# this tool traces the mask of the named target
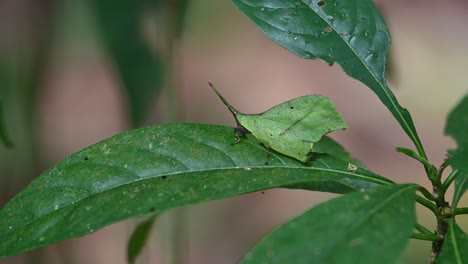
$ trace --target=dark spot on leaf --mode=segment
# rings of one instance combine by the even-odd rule
[[[88,155],[87,157],[86,155],[84,158],[85,161],[88,161],[89,159]]]
[[[292,106],[290,106],[290,109],[294,109],[294,107]]]
[[[332,32],[332,28],[329,26],[328,25],[325,29],[325,31],[329,33]]]
[[[321,0],[317,2],[317,4],[320,8],[321,7],[325,6],[326,2],[322,0]]]
[[[169,176],[162,176],[161,179],[163,179],[163,180],[167,178]]]
[[[149,210],[150,212],[154,212],[156,209],[153,207],[152,206]]]

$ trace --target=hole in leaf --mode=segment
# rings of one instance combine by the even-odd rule
[[[325,6],[326,2],[322,0],[321,0],[317,2],[317,4],[320,8],[321,7]]]
[[[292,106],[290,106],[290,109],[294,109],[294,107]]]
[[[86,155],[84,158],[85,161],[88,161],[89,159],[88,155],[87,157]]]

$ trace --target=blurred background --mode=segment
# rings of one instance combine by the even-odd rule
[[[371,90],[345,75],[337,64],[330,68],[325,62],[299,59],[271,41],[228,1],[198,0],[144,0],[134,1],[90,0],[84,1],[62,0],[0,0],[0,99],[3,103],[7,129],[14,144],[11,149],[0,144],[0,208],[42,172],[76,151],[118,133],[138,127],[173,122],[186,122],[234,125],[233,117],[206,84],[212,81],[225,97],[244,112],[257,113],[295,97],[307,94],[323,94],[332,99],[350,126],[349,130],[336,132],[331,135],[371,170],[398,182],[417,182],[429,188],[423,169],[418,163],[394,151],[396,146],[413,147],[401,128]],[[410,111],[430,160],[437,165],[442,163],[447,149],[455,147],[454,141],[443,135],[446,114],[468,90],[468,53],[466,46],[468,39],[467,1],[403,0],[388,1],[378,0],[377,4],[385,18],[393,37],[389,66],[389,84],[402,105]],[[230,199],[202,204],[167,213],[157,222],[149,243],[137,262],[143,263],[234,263],[263,236],[280,223],[316,204],[331,198],[331,194],[293,190],[272,190]],[[68,240],[31,252],[1,260],[0,263],[126,263],[126,242],[138,220],[109,226],[83,238]],[[400,263],[427,263],[431,243],[412,241]],[[434,228],[433,218],[424,208],[418,208],[418,218],[426,226]],[[468,217],[457,218],[463,229],[468,230]],[[468,200],[466,196],[459,202],[466,206]],[[173,253],[173,247],[179,247],[178,253]]]

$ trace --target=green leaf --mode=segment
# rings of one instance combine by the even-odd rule
[[[407,148],[401,147],[397,147],[396,150],[401,153],[405,154],[405,155],[414,159],[420,162],[425,166],[431,170],[430,173],[433,175],[437,175],[437,168],[433,165],[426,159],[422,157],[412,150]]]
[[[392,92],[387,85],[385,77],[385,67],[388,50],[391,42],[391,38],[384,21],[374,4],[371,0],[354,0],[342,1],[334,0],[318,1],[274,0],[232,0],[236,7],[254,23],[272,40],[298,56],[307,59],[321,59],[329,64],[338,63],[348,75],[360,81],[373,90],[383,103],[390,111],[417,147],[419,153],[424,153],[422,146],[411,117],[408,111],[400,106]]]
[[[8,135],[5,117],[4,106],[3,102],[0,98],[0,140],[5,146],[10,148],[11,147],[13,146],[13,143],[9,135]]]
[[[150,51],[148,44],[145,41],[142,34],[142,16],[145,10],[149,7],[150,1],[140,0],[135,1],[119,0],[92,0],[95,9],[98,25],[101,30],[101,35],[115,66],[118,75],[121,79],[127,95],[132,121],[135,126],[141,125],[145,120],[149,108],[153,101],[156,90],[161,87],[162,81],[162,63],[158,57]],[[161,1],[152,1],[155,6]]]
[[[452,208],[456,208],[461,198],[468,189],[468,173],[463,173],[462,171],[455,180],[455,188],[453,196],[452,207]]]
[[[130,238],[128,242],[127,251],[127,257],[128,263],[135,264],[136,259],[141,252],[146,243],[147,239],[151,232],[154,223],[156,219],[156,215],[145,220],[137,225]]]
[[[35,179],[0,211],[0,257],[5,257],[53,243],[60,240],[86,235],[112,223],[138,216],[158,214],[171,209],[207,201],[216,200],[267,189],[283,187],[299,188],[344,193],[381,184],[392,184],[391,180],[386,179],[361,168],[350,169],[348,163],[325,154],[316,154],[307,165],[293,159],[273,152],[269,166],[264,165],[264,148],[251,136],[232,147],[233,128],[219,126],[190,124],[169,124],[125,132],[82,150],[67,158]]]
[[[228,108],[236,119],[238,126],[237,130],[243,132],[249,132],[258,140],[268,147],[280,153],[306,163],[314,144],[320,140],[324,135],[336,130],[346,129],[347,125],[332,103],[327,97],[320,95],[309,95],[296,98],[283,103],[272,108],[260,114],[245,114],[239,111],[229,104],[225,99],[214,87],[210,82],[210,86]]]
[[[415,224],[415,185],[395,185],[393,186],[382,186],[363,192],[356,192],[330,200],[318,205],[301,215],[280,226],[265,238],[251,251],[246,255],[241,263],[373,263],[395,263],[405,248]]]
[[[353,164],[354,165],[363,168],[366,166],[356,159],[352,157],[348,151],[344,149],[341,145],[328,136],[324,136],[320,141],[314,144],[312,151],[315,153],[324,153],[329,154],[351,164],[351,168]]]
[[[467,135],[468,127],[468,93],[448,115],[447,122],[445,129],[445,134],[450,136],[458,143],[458,148],[454,150],[449,151],[450,155],[449,161],[452,167],[452,168],[460,170],[460,174],[455,180],[455,190],[453,198],[453,206],[455,207],[460,199],[468,188],[468,161],[468,139]]]
[[[449,152],[450,154],[450,163],[453,168],[462,170],[463,172],[468,173],[468,162],[466,162],[468,159],[468,138],[467,134],[468,128],[468,93],[450,113],[447,119],[447,123],[445,129],[445,134],[450,136],[458,143],[458,148]]]
[[[437,264],[459,264],[468,263],[468,236],[456,223],[453,218],[449,223],[447,232],[444,243],[442,247],[441,251],[437,258],[435,262]]]

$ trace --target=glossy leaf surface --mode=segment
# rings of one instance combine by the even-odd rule
[[[316,154],[307,165],[288,157],[273,152],[269,166],[264,165],[265,150],[255,138],[249,137],[238,144],[231,146],[233,139],[233,128],[220,126],[189,124],[171,124],[146,128],[126,132],[98,143],[74,154],[41,175],[31,183],[5,206],[0,213],[0,258],[43,246],[64,239],[83,236],[112,223],[137,216],[158,214],[171,209],[207,201],[221,199],[272,188],[285,187],[344,193],[372,187],[376,184],[392,184],[390,180],[381,177],[361,168],[349,167],[349,163],[325,154]]]
[[[345,1],[335,0],[310,0],[306,1],[284,0],[232,0],[236,7],[254,23],[272,40],[298,56],[307,59],[321,59],[329,64],[338,63],[348,75],[360,81],[372,89],[396,119],[421,152],[422,147],[411,117],[408,111],[400,106],[392,92],[387,85],[385,77],[385,65],[391,38],[384,21],[374,4],[371,0],[349,0]]]
[[[393,186],[382,186],[362,192],[356,192],[333,199],[320,204],[301,215],[280,226],[260,242],[252,251],[247,254],[241,263],[373,263],[395,263],[404,250],[416,221],[415,212],[415,195],[416,185],[395,185]]]

